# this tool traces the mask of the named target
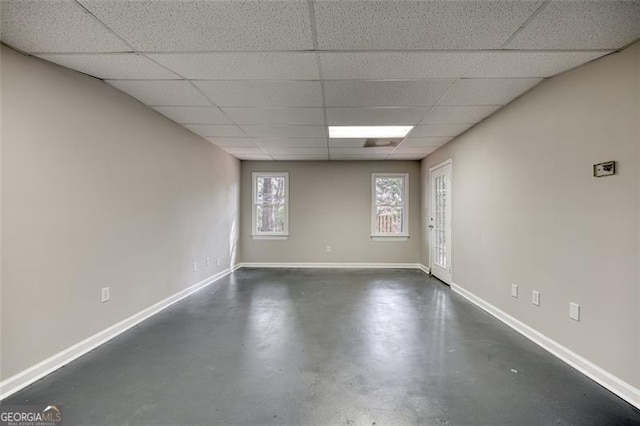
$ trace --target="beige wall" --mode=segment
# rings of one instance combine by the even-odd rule
[[[466,289],[631,384],[640,388],[640,225],[640,44],[546,81],[500,112],[423,160],[423,211],[427,214],[428,200],[428,168],[450,157],[453,161],[453,282]],[[592,164],[616,159],[619,169],[616,176],[603,178],[592,178]],[[582,321],[578,323],[568,318],[569,301],[581,304]],[[532,289],[541,290],[541,307],[531,305]],[[510,283],[520,285],[520,299],[510,297]],[[428,242],[423,238],[423,263],[428,259]]]
[[[1,55],[2,113],[2,351],[1,378],[6,378],[179,291],[230,266],[234,261],[239,201],[239,161],[103,82],[17,53],[3,46]],[[111,301],[100,304],[100,288],[111,286]],[[198,261],[198,272],[191,271],[193,260]],[[206,256],[212,259],[211,267],[205,267]],[[222,267],[216,267],[216,258],[222,258]]]
[[[416,263],[420,256],[420,163],[416,161],[376,162],[370,161],[342,162],[250,162],[242,161],[242,214],[242,262],[267,262]],[[409,240],[400,242],[376,241],[371,240],[371,172],[409,172]],[[252,173],[262,171],[289,172],[290,200],[289,239],[284,241],[266,240],[254,240],[251,236],[251,219]],[[332,253],[326,253],[326,245],[332,245]]]

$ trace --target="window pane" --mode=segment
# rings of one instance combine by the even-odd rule
[[[402,199],[403,195],[404,179],[403,177],[376,177],[376,205],[400,205],[404,204]]]
[[[391,206],[378,206],[376,209],[376,233],[380,234],[397,233],[403,233],[403,207]]]
[[[284,177],[257,177],[256,203],[261,204],[285,204],[285,197],[286,189]]]
[[[286,215],[285,206],[281,204],[275,205],[256,205],[256,232],[266,232],[283,233],[285,229],[285,221]]]

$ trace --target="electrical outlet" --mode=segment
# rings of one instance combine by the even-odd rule
[[[535,290],[533,290],[532,293],[532,303],[537,306],[540,306],[540,292]]]
[[[101,289],[101,303],[104,303],[110,300],[110,287],[105,287]]]
[[[570,318],[578,322],[580,321],[580,305],[576,303],[572,302],[570,302],[570,306],[569,313]]]
[[[206,267],[209,267],[211,263],[210,261],[210,257],[206,257],[205,262]]]
[[[218,258],[216,260],[216,266],[219,267],[221,266],[221,260],[222,259]]]
[[[327,245],[325,249],[326,253],[331,253],[332,251],[332,247],[329,245]]]
[[[197,272],[197,262],[193,262],[193,272]]]
[[[518,298],[518,285],[516,284],[511,284],[511,296],[514,298]]]

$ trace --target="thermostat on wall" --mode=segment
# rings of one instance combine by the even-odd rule
[[[613,175],[615,174],[615,161],[609,161],[593,165],[593,175],[596,177],[601,177]]]

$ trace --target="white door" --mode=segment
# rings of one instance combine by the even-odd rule
[[[430,207],[429,228],[430,256],[430,269],[432,274],[447,284],[451,284],[451,160],[448,160],[431,168],[429,177],[430,185]]]

